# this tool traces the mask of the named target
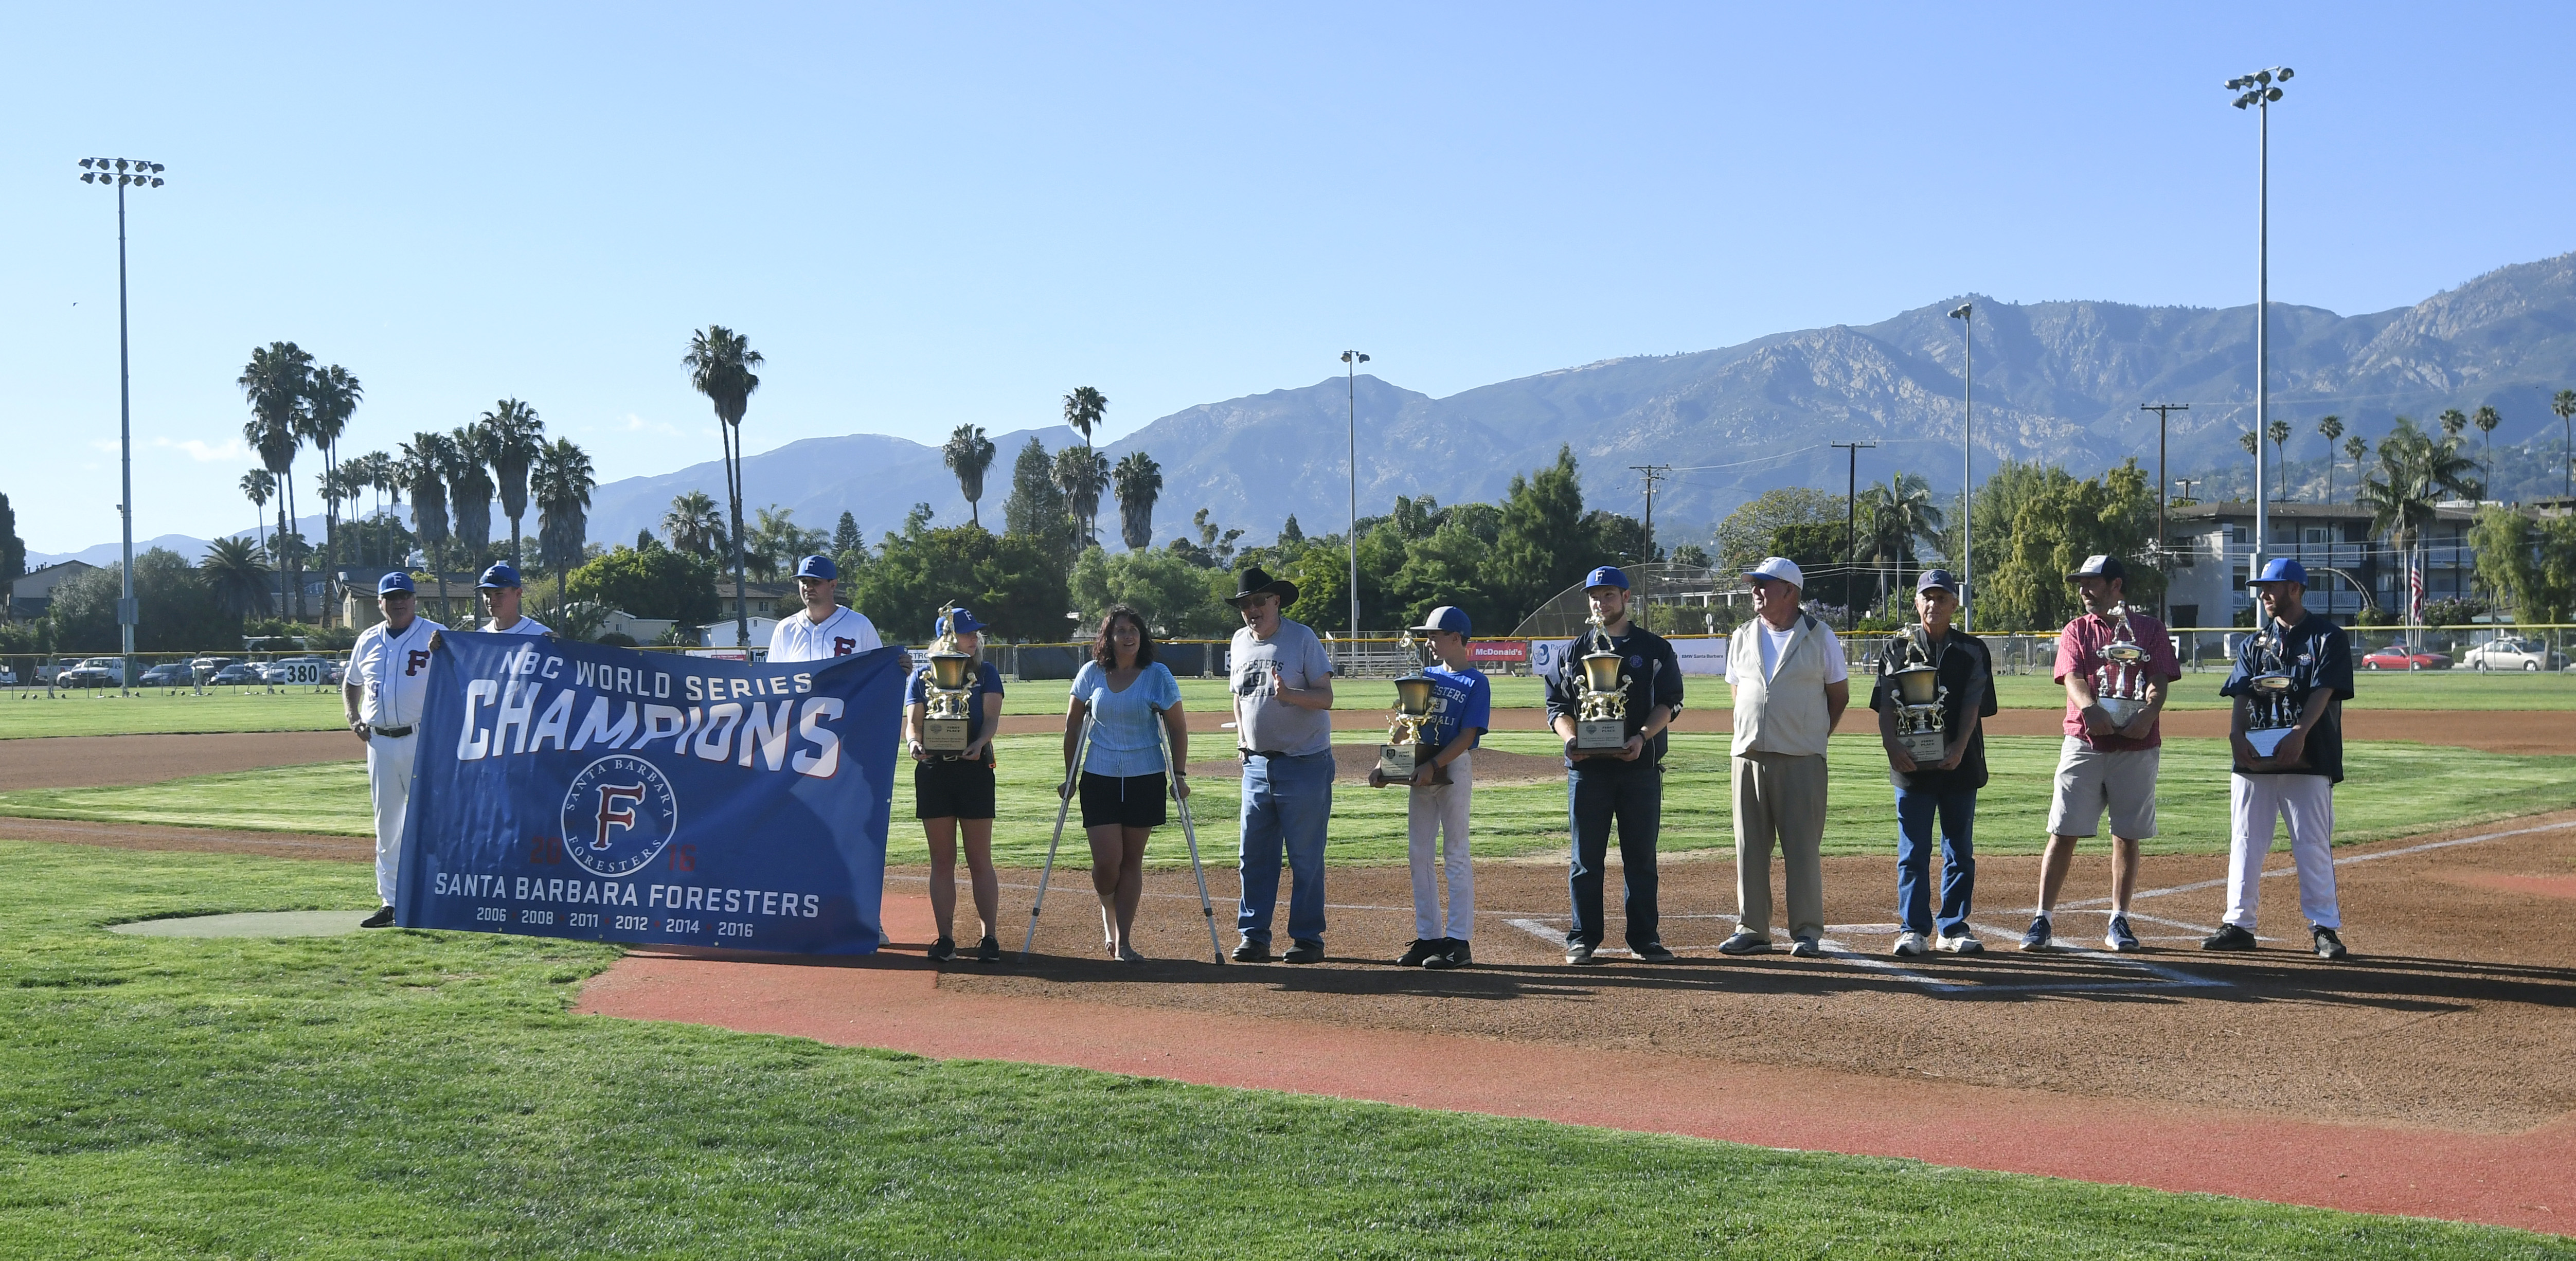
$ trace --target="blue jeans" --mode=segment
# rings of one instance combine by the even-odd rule
[[[1325,752],[1311,755],[1277,757],[1249,756],[1244,765],[1241,796],[1239,867],[1242,888],[1237,921],[1241,938],[1266,945],[1271,941],[1283,849],[1293,878],[1287,932],[1292,941],[1320,943],[1325,930],[1324,855],[1334,772],[1333,755]]]
[[[1972,908],[1975,866],[1972,840],[1976,801],[1976,789],[1925,790],[1899,787],[1894,792],[1900,828],[1898,848],[1898,889],[1903,931],[1930,934],[1936,924],[1930,907],[1929,866],[1936,810],[1941,827],[1940,846],[1944,864],[1938,934],[1952,937],[1963,933]]]
[[[1659,940],[1658,881],[1655,856],[1660,831],[1661,769],[1645,762],[1622,769],[1568,773],[1569,825],[1572,840],[1569,879],[1573,912],[1568,944],[1600,945],[1604,935],[1603,885],[1609,835],[1615,819],[1623,868],[1626,941],[1632,949]]]

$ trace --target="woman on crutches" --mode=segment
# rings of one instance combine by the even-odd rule
[[[1154,645],[1138,611],[1119,603],[1103,614],[1091,657],[1073,680],[1063,740],[1067,777],[1059,793],[1079,791],[1083,825],[1093,853],[1092,878],[1101,906],[1106,951],[1113,961],[1142,961],[1129,938],[1142,893],[1144,852],[1152,829],[1167,821],[1167,794],[1186,797],[1187,734],[1178,684],[1167,668],[1154,660]],[[1077,782],[1075,763],[1086,717],[1092,723]],[[1165,778],[1165,751],[1154,726],[1159,720],[1170,742],[1170,781]]]

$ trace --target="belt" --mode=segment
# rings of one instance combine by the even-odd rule
[[[380,735],[389,738],[407,738],[414,734],[416,727],[408,725],[403,726],[370,726],[369,730],[371,735]]]
[[[1268,758],[1279,758],[1289,756],[1282,751],[1270,750],[1258,750],[1239,748],[1238,753],[1240,758],[1247,762],[1254,757]]]

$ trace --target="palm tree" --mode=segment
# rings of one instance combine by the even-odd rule
[[[1935,504],[1927,481],[1916,474],[1898,473],[1885,486],[1874,485],[1861,493],[1857,506],[1858,520],[1874,564],[1881,566],[1881,603],[1885,603],[1887,579],[1884,568],[1886,562],[1896,561],[1901,586],[1901,565],[1918,555],[1918,543],[1938,539],[1946,518]]]
[[[2318,421],[2316,428],[2327,444],[2327,461],[2329,480],[2324,502],[2332,503],[2332,488],[2335,470],[2335,443],[2343,435],[2344,427],[2338,415],[2329,414]]]
[[[2502,421],[2500,415],[2492,405],[2481,405],[2472,416],[2472,424],[2483,434],[2485,450],[2485,480],[2491,490],[2495,481],[2492,460],[2492,434]]]
[[[758,388],[759,378],[750,370],[766,362],[760,354],[750,348],[745,337],[723,327],[713,325],[693,335],[691,348],[681,362],[691,370],[692,387],[708,397],[720,421],[720,436],[724,439],[737,593],[737,644],[748,647],[747,598],[743,590],[744,572],[740,422],[747,410],[748,396]]]
[[[2369,445],[2365,439],[2356,434],[2345,439],[2343,446],[2344,453],[2355,462],[2357,480],[2361,475],[2360,462],[2368,454]]]
[[[244,440],[259,456],[264,467],[278,480],[279,540],[271,545],[273,552],[282,547],[293,512],[292,466],[303,439],[304,422],[301,415],[313,365],[312,357],[289,341],[255,349],[238,382],[254,416],[244,427]],[[278,553],[288,561],[291,617],[301,619],[301,584],[293,581],[292,548]]]
[[[490,549],[491,506],[496,488],[489,471],[495,443],[489,428],[478,421],[454,429],[446,448],[449,461],[446,470],[450,514],[457,547],[468,568],[481,568]]]
[[[2468,415],[2456,408],[2449,408],[2441,412],[2437,419],[2443,433],[2450,437],[2459,437],[2468,425]]]
[[[364,395],[359,379],[337,364],[315,370],[308,381],[301,433],[325,456],[325,478],[333,477],[339,467],[335,447]],[[339,501],[326,494],[326,552],[335,563],[338,557],[336,546],[337,505]]]
[[[996,456],[996,447],[986,436],[983,427],[968,424],[959,424],[942,448],[944,464],[957,476],[962,495],[970,502],[970,521],[980,526],[979,503],[986,473]]]
[[[437,580],[443,620],[448,613],[443,561],[449,534],[445,477],[452,460],[447,436],[434,432],[418,432],[413,441],[402,445],[395,477],[412,494],[414,530],[421,543],[425,563]]]
[[[234,537],[213,539],[198,565],[218,606],[230,614],[249,615],[260,610],[269,598],[271,569],[263,559],[259,545]]]
[[[1129,453],[1118,462],[1112,474],[1120,515],[1122,540],[1130,551],[1141,551],[1151,545],[1153,508],[1163,486],[1159,465],[1142,450]]]
[[[586,540],[586,514],[596,482],[591,457],[569,439],[559,438],[550,444],[540,444],[531,463],[530,492],[540,512],[538,544],[542,561],[555,570],[558,580],[557,610],[564,608],[566,574],[581,562]]]
[[[690,555],[713,558],[726,543],[728,538],[722,512],[704,491],[692,490],[674,498],[661,523],[662,531],[675,550]]]
[[[1111,469],[1106,457],[1093,447],[1087,445],[1079,447],[1069,446],[1058,452],[1051,473],[1051,480],[1065,496],[1068,515],[1082,524],[1087,539],[1096,542],[1096,517],[1103,491],[1107,488]]]
[[[2576,498],[2576,441],[2571,441],[2569,429],[2571,417],[2576,417],[2576,389],[2562,389],[2556,393],[2552,401],[2552,412],[2562,420],[2562,443],[2564,460],[2562,496]]]
[[[372,516],[383,519],[385,505],[400,506],[404,483],[400,476],[399,463],[387,452],[375,451],[358,458],[353,464],[360,469],[366,486],[376,492],[379,501]],[[401,560],[389,554],[393,533],[390,522],[385,522],[388,552],[383,561],[390,567]]]
[[[483,414],[482,425],[491,437],[490,460],[503,510],[510,523],[510,555],[514,566],[521,561],[521,521],[529,502],[530,463],[544,447],[544,425],[532,407],[514,398],[498,400],[495,410]]]
[[[1095,387],[1082,386],[1065,396],[1063,402],[1064,423],[1080,432],[1088,446],[1091,442],[1094,429],[1102,423],[1108,401]]]
[[[2468,475],[2476,464],[2458,453],[2459,437],[2430,438],[2410,418],[2399,416],[2389,434],[2379,443],[2379,476],[2365,476],[2355,503],[2373,513],[2373,531],[2387,534],[2393,548],[2415,565],[2414,553],[2426,531],[2436,519],[2436,505],[2446,494],[2467,498],[2481,498],[2484,488]]]
[[[2277,419],[2269,422],[2266,427],[2266,436],[2275,445],[2280,477],[2280,491],[2278,499],[2283,502],[2288,502],[2287,479],[2286,442],[2292,434],[2292,426],[2284,419]]]
[[[254,504],[256,518],[259,523],[254,529],[265,548],[265,526],[264,509],[271,497],[275,494],[276,482],[274,475],[264,468],[255,468],[244,474],[239,484],[240,491]]]
[[[2254,431],[2249,430],[2240,433],[2239,444],[2250,458],[2257,453],[2261,440]],[[2252,492],[2252,498],[2261,499],[2265,494],[2265,488],[2256,485]]]

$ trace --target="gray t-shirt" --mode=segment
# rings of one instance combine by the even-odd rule
[[[1269,640],[1256,639],[1249,627],[1238,629],[1232,637],[1230,679],[1238,719],[1237,744],[1243,749],[1300,756],[1329,752],[1331,745],[1330,712],[1294,707],[1277,698],[1280,686],[1302,689],[1322,686],[1332,674],[1332,664],[1317,636],[1304,624],[1283,618]]]

